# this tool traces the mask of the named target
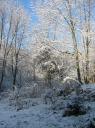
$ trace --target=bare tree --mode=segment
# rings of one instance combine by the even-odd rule
[[[26,16],[25,12],[21,6],[19,6],[17,7],[15,3],[6,1],[2,1],[2,5],[0,5],[0,47],[2,47],[2,58],[3,58],[1,75],[0,84],[0,89],[2,88],[2,84],[4,79],[6,66],[8,57],[11,54],[13,65],[12,63],[13,80],[13,84],[17,83],[16,82],[16,78],[18,67],[18,60],[21,48],[22,48],[22,44],[26,43],[25,42],[24,40],[26,35],[26,30],[28,22],[26,21],[28,21],[28,17]],[[5,9],[6,8],[8,9]]]
[[[26,36],[26,29],[28,26],[27,27],[27,22],[26,17],[27,19],[26,15],[25,15],[23,10],[21,9],[23,8],[18,8],[17,11],[17,16],[15,20],[16,20],[15,24],[14,25],[15,36],[14,43],[12,47],[12,51],[13,57],[12,55],[13,59],[12,57],[13,62],[12,60],[13,64],[12,65],[13,81],[13,85],[17,84],[16,83],[16,79],[18,71],[18,66],[19,60],[21,57],[20,58],[21,53],[23,50],[22,49],[24,45]]]
[[[1,33],[0,43],[1,41],[0,45],[0,49],[2,46],[2,52],[1,50],[2,54],[2,66],[1,77],[0,84],[0,88],[1,90],[2,83],[5,75],[5,71],[7,59],[9,53],[11,49],[11,46],[13,42],[15,34],[13,33],[12,32],[13,18],[13,8],[11,8],[5,4],[8,4],[4,2],[2,2],[2,5],[0,7],[0,15],[1,19],[0,19],[1,21],[1,25],[0,23],[1,28],[0,35]],[[5,8],[5,6],[7,8],[7,12]]]
[[[60,1],[52,0],[49,2],[48,2],[45,6],[43,1],[43,5],[42,3],[41,8],[39,7],[38,11],[40,8],[41,10],[41,14],[39,15],[43,17],[42,22],[46,23],[46,27],[48,23],[48,26],[52,25],[50,26],[52,26],[57,23],[57,24],[60,23],[56,20],[58,16],[59,20],[61,17],[61,21],[65,23],[62,23],[70,28],[68,29],[71,34],[73,45],[74,50],[75,54],[76,65],[77,75],[79,82],[82,83],[80,70],[79,59],[79,53],[77,44],[76,29],[76,17],[72,14],[74,13],[73,10],[74,9],[73,4],[75,7],[75,1],[65,0],[67,1],[58,0]],[[54,31],[60,31],[55,29],[57,28],[54,25]],[[50,29],[49,28],[48,33],[50,33]],[[62,6],[62,9],[59,7]],[[39,10],[38,14],[40,12]],[[46,22],[43,21],[45,20]],[[57,36],[58,38],[58,35]]]

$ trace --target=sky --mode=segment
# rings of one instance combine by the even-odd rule
[[[19,0],[21,3],[23,7],[24,5],[24,7],[28,13],[31,17],[32,23],[34,25],[38,22],[38,18],[36,14],[35,7],[32,11],[31,4],[31,0]]]

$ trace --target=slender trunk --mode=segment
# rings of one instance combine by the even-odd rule
[[[22,85],[22,73],[20,69],[20,88]]]
[[[86,74],[85,83],[89,83],[89,44],[88,39],[87,37],[86,50]]]
[[[35,63],[34,61],[33,68],[33,79],[35,82],[36,78],[35,71],[36,70]]]
[[[74,28],[70,31],[72,31],[72,36],[74,48],[76,61],[76,65],[77,73],[78,80],[81,84],[82,83],[80,70],[79,59],[79,57],[77,45],[75,34],[75,32]]]
[[[0,50],[2,45],[3,40],[3,36],[4,28],[4,17],[2,16],[1,28],[0,41]]]
[[[89,35],[91,27],[91,22],[90,24],[91,16],[91,0],[86,1],[88,2],[87,5],[88,5],[87,9],[89,10],[86,10],[86,5],[84,2],[84,13],[86,28],[85,27],[87,35],[85,38],[86,42],[85,40],[85,64],[86,62],[85,68],[86,72],[85,73],[85,83],[89,83],[90,82],[89,79],[90,78],[89,74],[90,76],[89,71],[89,47],[91,40],[89,37]]]
[[[17,84],[16,83],[16,79],[18,70],[18,54],[16,54],[16,62],[13,75],[13,85]]]
[[[79,57],[78,50],[76,37],[75,30],[75,24],[73,20],[72,13],[72,7],[69,0],[67,0],[68,8],[69,15],[68,13],[70,20],[69,25],[71,32],[73,43],[75,53],[76,63],[77,74],[78,80],[81,84],[82,83],[81,78],[80,68],[79,61]]]
[[[17,73],[17,64],[14,71],[13,80],[13,85],[16,85],[16,81]]]
[[[4,55],[3,65],[2,66],[2,70],[0,82],[0,91],[2,88],[2,84],[4,79],[5,73],[6,61],[5,57]]]

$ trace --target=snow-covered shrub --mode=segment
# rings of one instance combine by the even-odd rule
[[[17,111],[24,109],[29,109],[29,107],[38,105],[39,104],[35,101],[32,100],[34,99],[29,98],[23,99],[19,97],[16,102],[15,106],[16,106]]]
[[[56,94],[55,89],[48,88],[50,89],[46,89],[46,91],[43,96],[43,97],[45,104],[50,103],[52,103],[52,105],[55,101]]]
[[[28,87],[24,87],[18,88],[16,87],[14,90],[10,91],[9,100],[9,105],[11,106],[15,106],[17,110],[21,110],[21,109],[29,107],[29,103],[30,104],[28,99],[31,98],[37,97],[38,89],[38,84],[34,83],[33,86]]]
[[[88,97],[90,101],[95,101],[95,90],[91,92],[88,96]]]
[[[46,104],[49,100],[54,105],[55,105],[55,109],[59,109],[57,108],[56,107],[59,106],[59,108],[64,108],[60,106],[64,106],[65,105],[61,105],[65,102],[63,100],[67,97],[73,93],[71,92],[76,92],[74,93],[78,95],[79,93],[80,95],[81,89],[82,91],[81,84],[79,82],[71,78],[68,77],[64,80],[63,85],[61,85],[57,87],[53,87],[53,89],[47,89],[47,90],[44,95],[44,100]],[[54,108],[54,106],[52,107]]]
[[[15,85],[13,88],[13,90],[9,90],[9,105],[12,106],[16,106],[18,97],[19,97],[18,89]]]
[[[65,107],[63,116],[73,116],[71,115],[76,116],[77,116],[86,114],[87,108],[83,105],[82,100],[80,97],[77,96],[73,98],[73,99],[68,102],[66,108]]]
[[[30,98],[37,97],[38,91],[38,85],[39,84],[35,83],[34,84],[28,87],[22,87],[19,91],[19,96],[25,98]]]
[[[84,122],[83,123],[79,128],[95,128],[95,118],[91,118],[93,119],[89,119]]]
[[[9,92],[7,91],[3,92],[0,92],[0,100],[8,97],[9,96]]]
[[[15,86],[14,85],[13,90],[10,90],[9,93],[9,105],[12,106],[19,106],[20,110],[22,108],[20,96],[19,98],[19,92],[17,87]]]
[[[62,110],[63,111],[65,107],[65,99],[64,101],[63,97],[59,97],[56,101],[55,103],[54,101],[54,105],[53,103],[51,107],[54,111],[58,111]]]
[[[90,121],[90,122],[87,127],[88,128],[95,128],[95,121]]]
[[[74,79],[70,78],[71,77],[66,77],[63,82],[64,95],[66,95],[66,96],[73,92],[74,91],[75,91],[77,95],[81,93],[82,90],[81,85],[79,82]]]
[[[18,95],[18,97],[17,95],[14,99],[12,98],[9,99],[9,105],[15,107],[16,110],[18,111],[23,109],[27,109],[31,106],[33,106],[37,105],[37,102],[35,101],[33,102],[32,100],[34,99],[26,97],[22,97]]]
[[[91,85],[88,85],[85,89],[85,85],[83,85],[82,89],[83,87],[83,89],[82,93],[80,95],[83,97],[84,101],[95,101],[95,91],[94,84],[92,89]]]

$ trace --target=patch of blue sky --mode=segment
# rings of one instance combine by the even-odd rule
[[[31,0],[20,0],[20,2],[24,8],[25,8],[29,15],[30,15],[31,19],[32,23],[31,21],[32,25],[36,25],[34,24],[38,23],[38,18],[36,14],[35,8],[32,9],[31,4],[32,6]]]

